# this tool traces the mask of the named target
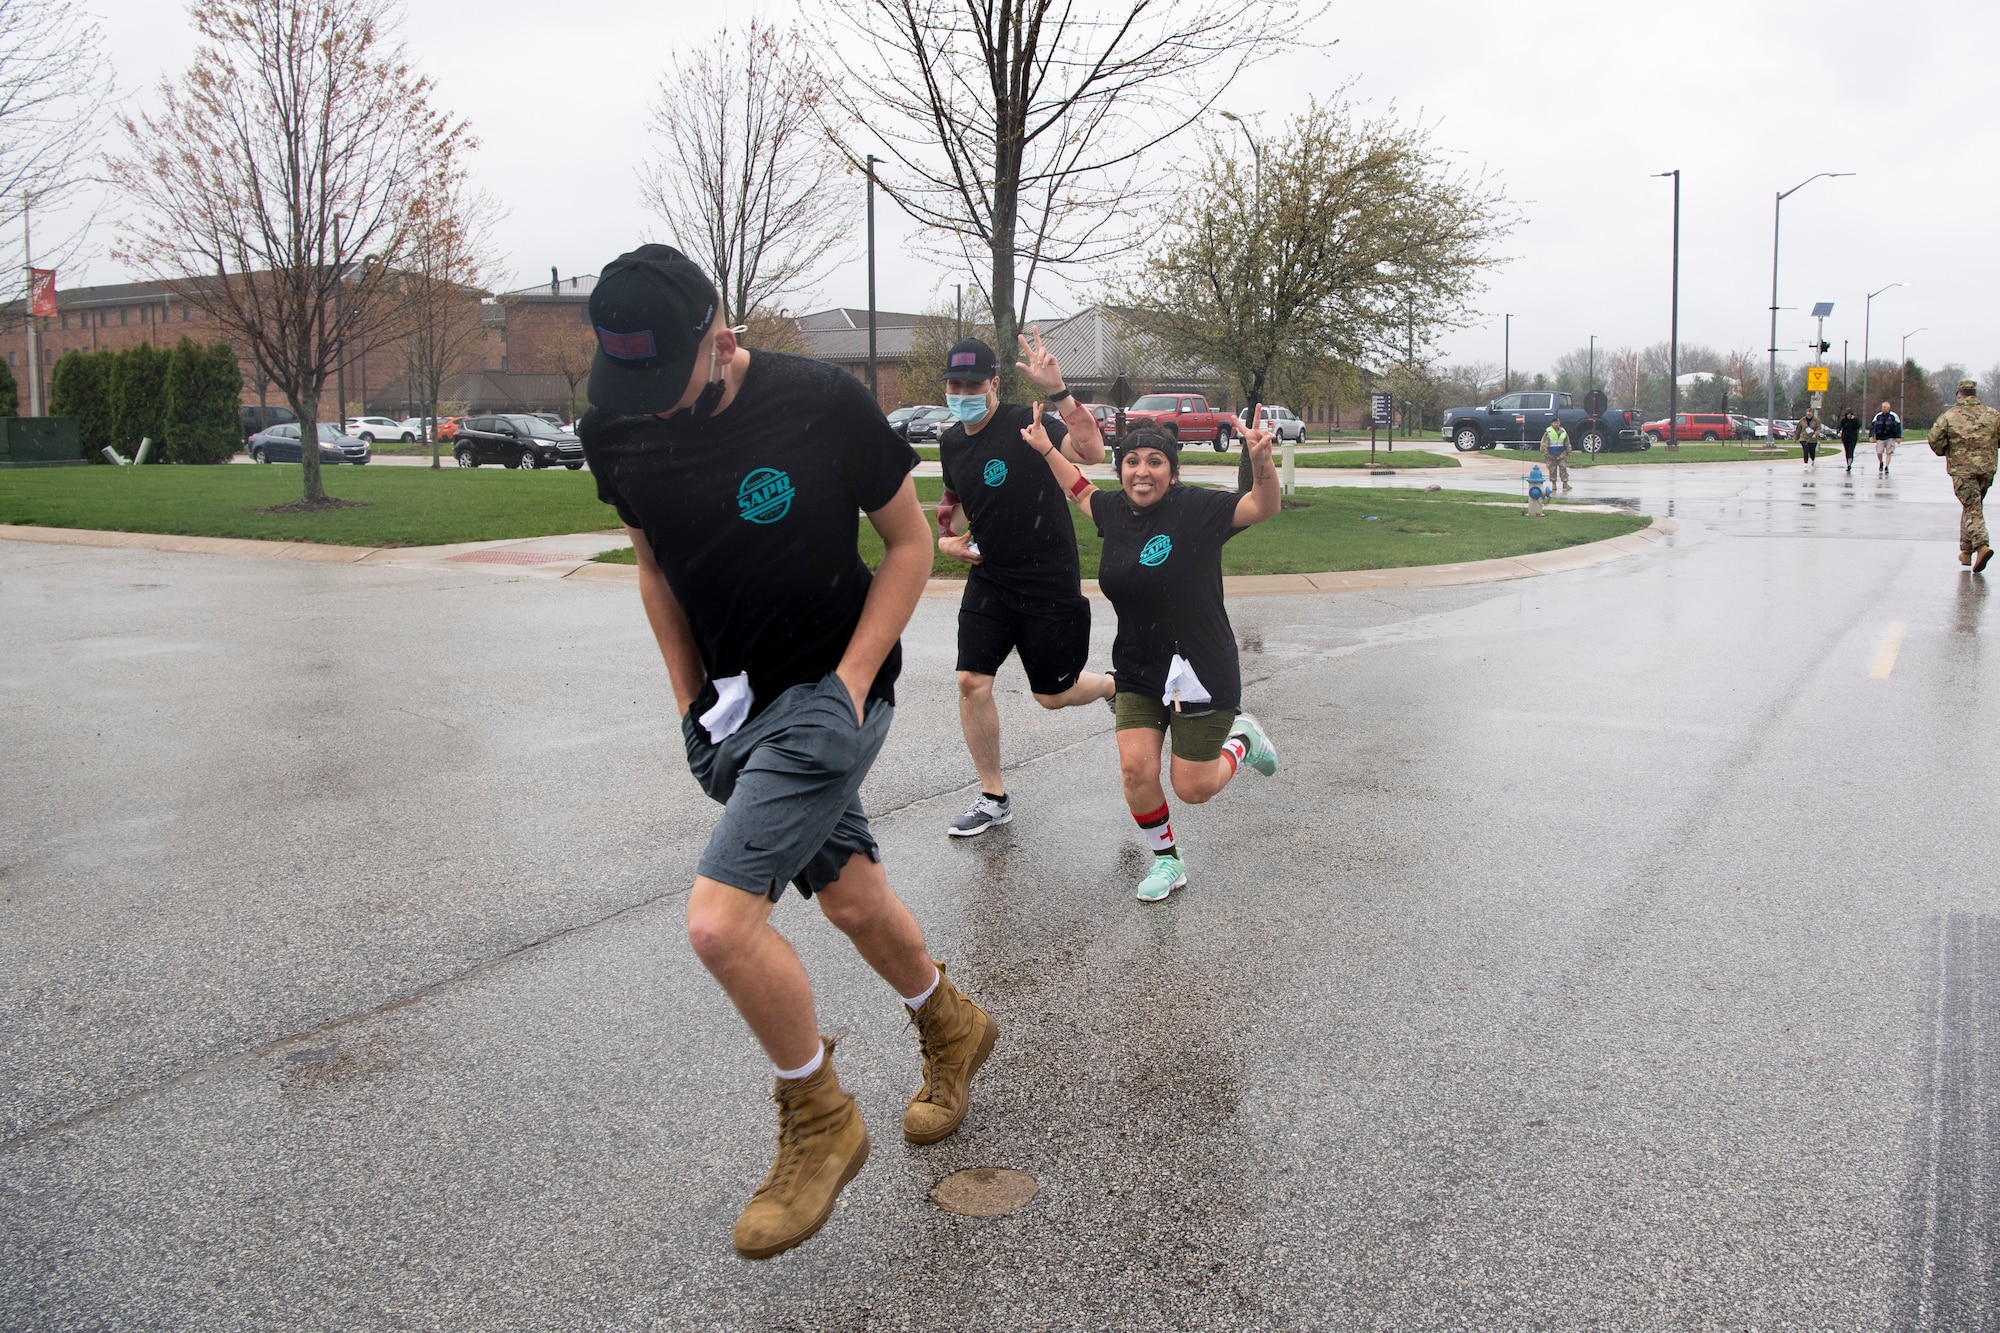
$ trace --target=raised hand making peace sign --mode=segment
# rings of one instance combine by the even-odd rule
[[[1017,335],[1017,341],[1026,360],[1016,363],[1016,368],[1047,397],[1053,399],[1061,395],[1066,386],[1055,356],[1044,347],[1036,324],[1029,329],[1033,339],[1032,345],[1027,336]]]

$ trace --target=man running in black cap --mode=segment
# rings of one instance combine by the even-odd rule
[[[1034,408],[999,401],[995,351],[980,339],[970,337],[950,349],[944,374],[947,404],[956,419],[939,437],[944,489],[937,510],[940,551],[972,565],[959,612],[957,669],[962,730],[979,778],[981,793],[947,831],[952,837],[973,837],[1014,817],[1001,770],[998,711],[993,694],[995,675],[1010,652],[1018,652],[1033,698],[1050,710],[1111,699],[1114,687],[1112,676],[1083,671],[1089,650],[1091,610],[1081,590],[1077,547],[1066,498],[1021,434],[1035,419]],[[1026,360],[1016,366],[1061,415],[1046,431],[1065,457],[1078,464],[1098,463],[1105,449],[1095,417],[1066,388],[1056,357],[1042,345],[1038,328],[1018,340]],[[954,521],[961,512],[971,525],[968,535],[953,535]]]
[[[858,792],[891,724],[902,632],[930,573],[932,542],[909,475],[916,460],[859,381],[826,363],[741,347],[707,276],[672,247],[647,244],[607,265],[588,303],[599,346],[589,383],[593,407],[578,426],[602,498],[617,509],[634,542],[644,608],[669,671],[689,765],[699,785],[725,808],[701,858],[686,910],[691,944],[747,1022],[775,1069],[779,1127],[776,1161],[735,1225],[734,1247],[747,1258],[769,1258],[810,1238],[868,1156],[868,1137],[851,1096],[840,1087],[802,963],[768,920],[788,881],[819,906],[907,1005],[919,1033],[924,1082],[903,1117],[906,1140],[932,1144],[956,1130],[968,1111],[970,1082],[993,1048],[998,1025],[945,978],[913,917],[890,888]],[[857,553],[858,515],[865,511],[886,549],[873,578]]]

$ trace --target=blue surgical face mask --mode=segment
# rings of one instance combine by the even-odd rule
[[[977,424],[988,415],[988,403],[985,395],[964,395],[946,394],[946,407],[960,423],[967,425]]]

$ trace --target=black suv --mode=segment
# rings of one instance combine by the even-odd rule
[[[522,414],[469,416],[461,421],[453,441],[455,459],[460,467],[476,467],[488,462],[528,470],[562,465],[572,471],[581,469],[585,461],[582,445],[575,435],[560,430],[538,416]]]
[[[276,425],[297,422],[298,418],[294,412],[287,407],[256,405],[240,406],[239,414],[246,442],[253,436]]]

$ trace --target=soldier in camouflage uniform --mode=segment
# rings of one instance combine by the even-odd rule
[[[1969,564],[1975,572],[1983,571],[1993,554],[1983,512],[1983,499],[1995,480],[1996,466],[2000,464],[2000,412],[1978,402],[1976,380],[1960,380],[1956,404],[1944,413],[1930,429],[1928,441],[1933,452],[1946,458],[1948,471],[1962,509],[1960,564]]]

